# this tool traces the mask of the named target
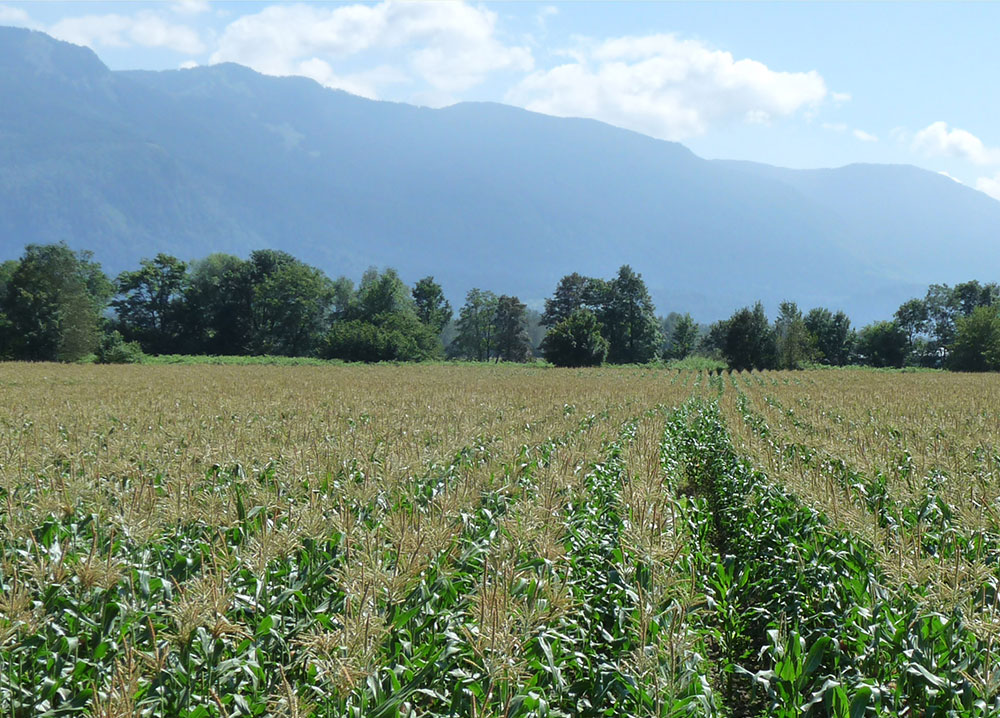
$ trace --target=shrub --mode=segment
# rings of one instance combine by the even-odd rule
[[[594,313],[586,309],[579,309],[564,320],[555,325],[544,338],[541,348],[546,359],[557,366],[575,367],[600,365],[606,358],[608,351],[608,341],[601,335],[600,325]]]
[[[138,342],[134,341],[126,342],[120,333],[116,330],[103,335],[97,349],[96,356],[96,362],[106,364],[130,364],[141,363],[145,356]]]

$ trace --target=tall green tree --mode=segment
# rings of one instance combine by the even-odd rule
[[[677,317],[670,335],[670,342],[667,352],[668,358],[677,359],[683,359],[692,354],[697,345],[700,333],[698,325],[688,312]]]
[[[697,351],[706,356],[718,359],[724,359],[725,355],[725,347],[729,329],[729,319],[724,319],[712,323],[709,327],[707,332],[701,338],[698,343]]]
[[[249,280],[252,286],[249,347],[252,353],[297,356],[307,355],[314,351],[327,327],[334,294],[333,282],[319,269],[304,263],[285,253],[272,250],[252,252],[249,263]]]
[[[9,359],[13,350],[13,328],[5,312],[6,297],[8,284],[19,263],[17,260],[8,260],[0,264],[0,360]]]
[[[356,297],[356,305],[358,316],[367,321],[374,321],[377,316],[409,312],[415,313],[416,309],[411,291],[401,279],[395,269],[389,267],[380,273],[375,267],[366,270],[358,287]]]
[[[526,305],[516,297],[505,295],[501,295],[497,300],[494,316],[495,355],[496,361],[525,362],[531,357],[531,347],[527,329]]]
[[[786,301],[779,304],[779,314],[775,321],[775,338],[777,346],[778,366],[785,369],[800,369],[804,363],[814,360],[817,354],[813,338],[810,333],[801,312],[795,302]]]
[[[453,315],[452,307],[444,295],[442,287],[434,281],[433,276],[428,276],[418,281],[412,290],[412,294],[418,318],[425,324],[432,327],[439,335],[451,320]]]
[[[473,288],[467,293],[465,303],[461,309],[456,324],[456,336],[450,348],[450,353],[477,361],[487,361],[494,355],[496,347],[495,326],[495,318],[498,299],[492,291]]]
[[[126,341],[138,341],[144,352],[159,354],[177,352],[183,328],[185,294],[188,288],[187,264],[174,257],[160,253],[153,259],[141,259],[139,270],[121,272],[115,280],[115,287],[118,297],[110,303],[116,314],[114,325]]]
[[[645,363],[655,358],[662,342],[659,323],[656,318],[654,307],[647,288],[640,274],[635,273],[629,265],[623,265],[616,276],[608,285],[598,312],[598,317],[609,345],[608,361],[616,364]]]
[[[991,306],[997,304],[1000,299],[1000,287],[995,283],[982,284],[976,280],[972,280],[956,285],[952,291],[955,305],[960,316],[968,317],[978,308]]]
[[[723,341],[722,354],[730,368],[737,370],[774,368],[777,363],[777,348],[775,334],[768,320],[761,302],[757,302],[753,308],[745,307],[737,311],[726,321]]]
[[[810,334],[819,356],[818,360],[828,365],[837,366],[847,365],[850,361],[853,350],[854,339],[850,320],[843,311],[832,312],[828,309],[820,307],[810,310],[804,319],[806,327]]]
[[[342,276],[333,281],[333,298],[331,306],[331,319],[334,321],[350,319],[357,315],[356,306],[356,295],[354,283],[350,278]]]
[[[903,303],[895,312],[894,319],[907,335],[908,345],[912,351],[917,336],[926,330],[930,319],[927,304],[923,299],[913,298]]]
[[[596,309],[604,300],[607,287],[607,283],[601,280],[574,273],[565,276],[560,280],[552,297],[545,300],[545,306],[541,322],[545,326],[550,328],[569,317],[573,313],[582,308]]]
[[[183,334],[186,351],[222,355],[244,355],[249,349],[251,335],[250,324],[250,307],[252,300],[252,288],[247,277],[248,271],[245,261],[236,256],[222,253],[214,253],[191,263],[189,269],[189,287],[183,315]]]
[[[1000,371],[1000,311],[996,306],[984,305],[973,308],[970,315],[957,318],[955,339],[948,355],[948,367],[960,371]]]
[[[10,273],[3,299],[2,313],[6,316],[10,334],[10,354],[16,358],[35,360],[75,361],[95,351],[99,343],[103,327],[103,314],[113,290],[111,283],[88,251],[72,251],[65,243],[45,245],[28,245],[16,267]]]

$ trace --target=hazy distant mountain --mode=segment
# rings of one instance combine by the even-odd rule
[[[438,110],[368,100],[324,88],[305,78],[270,78],[233,64],[166,72],[110,72],[91,51],[30,31],[0,27],[0,258],[16,257],[25,243],[65,240],[72,246],[92,249],[110,273],[132,266],[161,250],[189,260],[217,250],[242,254],[263,246],[284,249],[334,275],[358,276],[368,265],[395,266],[408,281],[433,273],[457,302],[474,285],[537,301],[550,294],[561,275],[574,271],[608,277],[626,262],[644,275],[660,311],[687,310],[707,321],[761,297],[772,307],[782,299],[846,309],[858,322],[885,315],[929,283],[1000,278],[991,250],[1000,236],[1000,202],[939,175],[908,166],[853,165],[835,170],[795,171],[750,163],[705,161],[683,147],[593,121],[553,118],[498,104],[462,104]]]

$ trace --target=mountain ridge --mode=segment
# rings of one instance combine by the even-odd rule
[[[72,247],[89,248],[112,274],[160,251],[191,260],[217,250],[243,255],[262,247],[283,249],[333,275],[357,277],[368,265],[395,266],[408,282],[433,273],[455,303],[473,286],[516,295],[537,305],[569,271],[609,277],[625,262],[643,274],[660,312],[689,311],[706,322],[760,298],[772,308],[782,299],[846,309],[858,322],[888,314],[902,301],[936,281],[952,283],[975,277],[1000,229],[1000,203],[957,182],[909,165],[848,165],[836,169],[793,170],[746,162],[701,159],[686,147],[587,119],[557,118],[497,103],[463,103],[439,109],[368,100],[300,78],[269,77],[233,63],[173,71],[110,71],[93,52],[29,30],[0,29],[0,119],[0,256],[14,257],[26,243],[66,240]]]

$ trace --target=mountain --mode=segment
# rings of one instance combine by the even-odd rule
[[[574,271],[608,278],[625,262],[643,274],[660,312],[690,311],[701,320],[715,319],[759,298],[773,308],[783,299],[847,310],[857,323],[890,315],[899,303],[932,283],[998,278],[980,275],[1000,230],[1000,202],[937,174],[906,166],[853,165],[831,170],[791,170],[744,162],[706,161],[681,146],[589,120],[555,118],[493,103],[465,103],[438,110],[369,100],[321,87],[309,79],[267,77],[233,64],[160,72],[111,72],[91,51],[31,31],[0,27],[0,258],[16,257],[26,243],[62,241],[91,250],[112,274],[162,251],[190,260],[217,251],[241,254],[263,247],[282,249],[335,275],[358,277],[368,265],[395,266],[409,282],[432,273],[456,304],[472,286],[515,294],[534,304],[550,294],[561,276]]]

